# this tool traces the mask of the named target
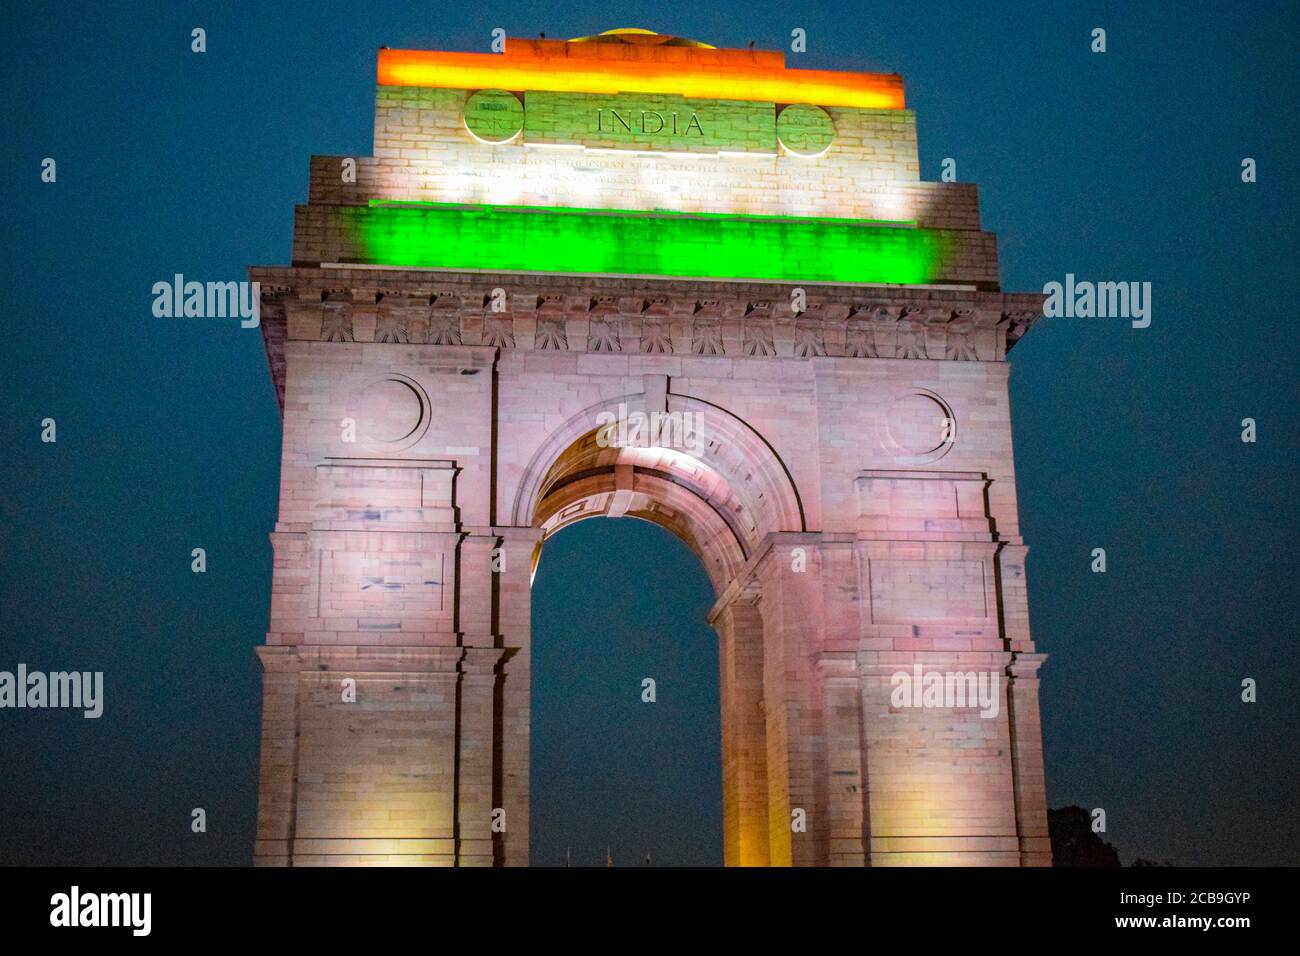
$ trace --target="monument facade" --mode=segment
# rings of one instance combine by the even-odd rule
[[[713,584],[721,685],[725,863],[729,865],[1049,865],[1038,694],[1040,655],[1031,640],[1012,451],[1006,354],[1041,313],[1042,295],[1001,292],[995,236],[982,230],[975,185],[920,181],[914,117],[898,76],[794,69],[777,52],[726,49],[640,30],[567,41],[508,39],[504,54],[380,50],[373,157],[313,156],[308,201],[296,209],[291,266],[252,268],[285,433],[269,628],[261,656],[264,689],[257,864],[527,865],[529,833],[530,581],[548,536],[595,516],[637,516],[673,531],[698,555]]]

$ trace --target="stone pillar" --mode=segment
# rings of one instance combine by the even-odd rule
[[[262,723],[257,830],[253,863],[258,866],[289,866],[294,831],[297,746],[297,691],[299,677],[293,648],[261,646],[256,649],[263,670]]]
[[[497,835],[499,847],[498,859],[504,866],[527,866],[529,861],[529,793],[531,717],[531,583],[535,557],[542,532],[531,528],[502,527],[494,529],[500,540],[500,570],[495,574],[494,629],[503,653],[496,699],[497,719],[497,744],[496,805],[505,809],[507,825],[506,833]]]
[[[1020,861],[1022,866],[1052,866],[1052,858],[1048,828],[1039,698],[1039,669],[1047,656],[1040,654],[1020,654],[1014,656],[1008,670],[1008,702],[1015,787],[1017,829],[1019,834]]]
[[[494,617],[495,613],[494,600],[496,591],[494,551],[499,545],[499,537],[489,529],[477,529],[463,537],[457,550],[455,629],[462,643],[468,646],[495,646]]]
[[[1039,670],[1047,655],[1036,653],[1029,630],[1026,567],[1028,547],[1018,543],[1008,543],[999,550],[996,563],[997,583],[1001,597],[999,608],[1001,627],[1013,656],[1007,671],[1007,698],[1015,789],[1016,815],[1022,866],[1051,866],[1051,852],[1048,828],[1039,697]]]
[[[498,536],[490,529],[468,528],[457,550],[456,633],[464,650],[459,690],[457,736],[457,866],[491,866],[499,862],[500,833],[492,831],[494,811],[500,808],[497,778],[499,749],[498,685],[500,681],[500,663],[506,651],[499,647],[494,627]]]
[[[826,863],[833,866],[863,866],[867,862],[863,741],[861,731],[861,692],[855,654],[839,652],[820,655],[816,668],[822,719],[819,743],[824,750],[828,843]]]
[[[720,692],[722,713],[722,758],[724,814],[724,861],[727,866],[768,866],[768,792],[763,694],[763,625],[761,616],[752,598],[741,597],[726,607],[713,620],[719,635]]]
[[[493,866],[496,860],[493,830],[496,735],[496,686],[498,682],[497,667],[503,652],[493,648],[468,648],[462,663],[459,694],[457,740],[457,866]]]
[[[796,571],[794,548],[805,548],[804,558],[808,558],[806,535],[769,535],[770,548],[760,563],[758,573],[762,594],[759,605],[762,614],[764,651],[763,670],[768,793],[769,861],[771,866],[810,866],[825,858],[830,826],[824,804],[825,787],[819,783],[825,767],[824,751],[816,737],[816,689],[813,682],[812,655],[820,648],[820,616],[816,570]],[[804,830],[795,833],[792,828],[796,811],[802,811]]]
[[[814,659],[817,765],[819,789],[819,814],[825,817],[824,839],[819,846],[819,865],[862,866],[867,862],[865,765],[861,723],[861,691],[856,658],[861,636],[857,595],[857,566],[852,542],[827,535],[805,535],[814,590],[807,599],[818,609],[817,620],[821,639]]]

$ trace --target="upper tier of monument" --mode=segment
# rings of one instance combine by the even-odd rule
[[[571,40],[507,38],[502,53],[379,50],[373,158],[315,157],[308,205],[298,208],[293,259],[296,266],[336,264],[467,270],[765,280],[782,282],[946,286],[993,291],[1000,287],[995,237],[981,230],[977,194],[973,184],[921,182],[914,112],[906,109],[899,75],[791,68],[780,51],[717,48],[693,40],[627,29]]]

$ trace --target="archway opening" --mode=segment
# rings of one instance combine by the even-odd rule
[[[532,598],[532,688],[530,858],[531,865],[605,865],[607,852],[617,865],[720,865],[723,860],[718,641],[706,618],[715,590],[698,557],[677,536],[646,520],[618,519],[575,522],[548,538],[534,578]]]
[[[712,756],[708,769],[684,785],[690,797],[668,813],[684,814],[667,828],[636,832],[635,825],[665,813],[665,803],[649,801],[658,788],[652,780],[600,798],[600,806],[629,828],[615,861],[705,862],[764,863],[770,858],[766,840],[765,726],[761,717],[761,637],[757,646],[752,560],[760,559],[772,533],[806,531],[802,504],[788,471],[761,435],[744,420],[702,399],[668,392],[666,381],[647,377],[647,392],[606,399],[561,422],[537,450],[517,485],[512,523],[541,531],[533,556],[535,570],[544,566],[559,532],[598,536],[610,526],[635,528],[680,557],[668,580],[688,580],[703,571],[708,580],[695,607],[665,598],[664,588],[643,583],[655,579],[653,560],[641,570],[637,587],[646,600],[632,626],[666,612],[660,632],[698,631],[693,658],[701,669],[688,677],[697,692],[708,693],[707,706],[695,706],[682,727],[657,726],[653,737],[626,749],[647,767],[690,765],[675,753],[688,727]],[[530,858],[537,863],[590,862],[590,841],[601,842],[599,833],[571,831],[570,841],[584,844],[581,861],[543,831],[551,827],[557,835],[593,808],[567,810],[568,819],[547,820],[550,787],[567,776],[600,793],[603,784],[589,775],[600,762],[592,758],[581,768],[548,767],[545,707],[537,695],[565,685],[565,676],[545,671],[545,607],[549,597],[534,577],[531,681],[535,735],[531,765]],[[571,627],[601,632],[590,597],[616,600],[620,587],[596,583],[612,568],[654,557],[653,549],[629,545],[584,549],[592,565],[572,575],[587,591],[563,599],[554,615]],[[643,708],[664,707],[662,679],[651,673],[633,675],[610,673],[601,679],[635,694],[623,703]],[[568,731],[570,740],[609,738],[616,715]],[[573,668],[591,642],[576,636],[555,666]],[[726,838],[702,837],[689,823],[711,819]],[[594,517],[639,518],[642,522],[592,522]],[[655,841],[672,848],[656,856]],[[654,703],[644,698],[653,679]],[[638,779],[632,772],[618,777],[619,782]],[[689,840],[672,839],[674,829]]]

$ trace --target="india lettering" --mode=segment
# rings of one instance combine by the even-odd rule
[[[597,108],[596,112],[597,122],[597,132],[616,132],[620,128],[626,132],[637,132],[651,135],[661,133],[672,135],[690,135],[692,130],[703,138],[704,132],[697,113],[691,112],[689,120],[683,125],[680,114],[676,111],[670,111],[666,118],[664,113],[655,110],[625,111],[625,114],[616,109]]]
[[[776,154],[777,148],[775,103],[692,98],[668,93],[584,93],[573,91],[525,91],[522,120],[522,142],[527,145],[581,146],[599,149],[623,149],[707,154],[746,152]]]

